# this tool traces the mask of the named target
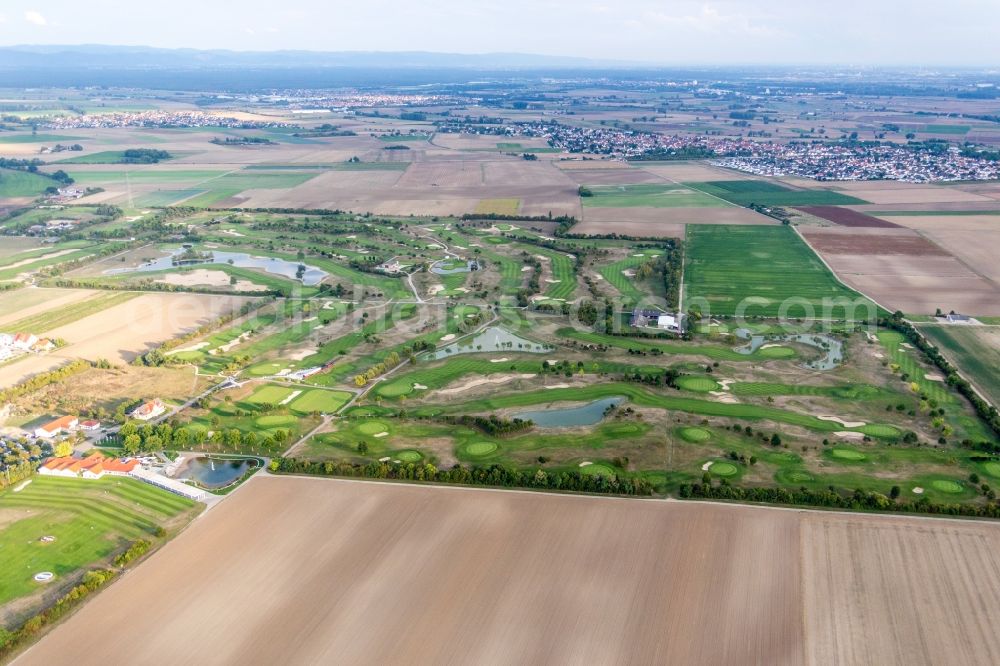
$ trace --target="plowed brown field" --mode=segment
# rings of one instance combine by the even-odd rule
[[[19,659],[22,664],[197,663],[205,664],[670,663],[796,664],[807,663],[998,663],[1000,640],[987,624],[1000,613],[1000,590],[989,583],[1000,575],[1000,530],[993,524],[806,512],[732,506],[365,483],[324,479],[257,477],[195,523],[187,531],[102,594]]]

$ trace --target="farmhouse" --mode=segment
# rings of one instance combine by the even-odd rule
[[[389,274],[395,274],[401,272],[402,265],[395,257],[375,267],[378,271]]]
[[[145,402],[133,409],[129,416],[132,418],[145,421],[156,417],[162,414],[166,411],[166,405],[158,398]]]
[[[647,310],[636,308],[633,312],[630,321],[630,325],[637,328],[648,327],[675,333],[683,333],[684,321],[684,315],[680,313],[668,313],[655,310]]]
[[[61,434],[67,434],[76,428],[79,424],[78,418],[74,416],[63,416],[39,427],[35,429],[34,433],[35,437],[47,439],[51,439]]]

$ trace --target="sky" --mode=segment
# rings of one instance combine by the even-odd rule
[[[1000,66],[1000,0],[725,0],[706,2],[695,0],[286,0],[241,0],[237,3],[206,0],[171,0],[164,2],[101,0],[3,0],[0,4],[0,45],[31,44],[120,44],[180,48],[251,50],[301,49],[323,51],[430,51],[454,53],[514,52],[668,64],[760,64],[943,65]]]

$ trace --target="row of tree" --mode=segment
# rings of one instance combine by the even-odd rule
[[[274,458],[270,464],[271,472],[382,479],[393,479],[479,486],[533,488],[537,489],[636,496],[647,496],[652,494],[652,486],[644,478],[627,475],[588,475],[573,471],[549,472],[543,469],[518,470],[496,464],[485,467],[466,467],[458,464],[447,470],[441,470],[429,463],[419,464],[415,463],[399,464],[376,462],[357,464],[345,462],[322,462],[308,461],[291,458]]]

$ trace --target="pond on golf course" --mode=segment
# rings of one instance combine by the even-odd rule
[[[614,396],[594,401],[583,406],[554,409],[547,409],[516,413],[513,417],[525,420],[531,420],[537,427],[544,428],[569,427],[595,425],[601,421],[610,407],[617,406],[625,401],[625,396]]]
[[[300,263],[279,258],[255,256],[240,252],[211,251],[202,258],[185,261],[179,261],[175,258],[186,251],[182,249],[172,251],[171,255],[148,262],[136,267],[113,269],[104,272],[108,274],[118,274],[134,272],[144,272],[163,271],[180,267],[215,264],[230,264],[239,268],[255,269],[295,280],[301,280],[304,286],[314,286],[328,275],[324,270],[302,263],[305,269],[301,276],[298,274]]]
[[[420,355],[421,360],[438,360],[460,354],[498,352],[518,352],[543,353],[552,349],[546,345],[525,339],[497,326],[492,326],[485,329],[476,335],[467,337],[452,343],[445,347]]]
[[[749,355],[768,344],[778,344],[784,342],[789,342],[801,344],[816,348],[825,354],[819,358],[802,364],[805,368],[820,370],[830,370],[838,366],[843,360],[843,342],[827,335],[805,333],[801,334],[771,335],[752,335],[748,329],[741,328],[735,331],[736,336],[742,339],[749,340],[749,343],[736,349],[738,353]]]
[[[474,260],[465,261],[457,260],[443,260],[435,263],[430,267],[431,272],[440,275],[447,275],[471,272],[475,270],[479,270],[478,262]]]
[[[175,473],[174,478],[184,481],[193,481],[200,487],[212,490],[223,488],[230,485],[238,480],[248,471],[258,465],[258,461],[254,459],[243,459],[213,458],[209,456],[195,456],[187,459]]]

